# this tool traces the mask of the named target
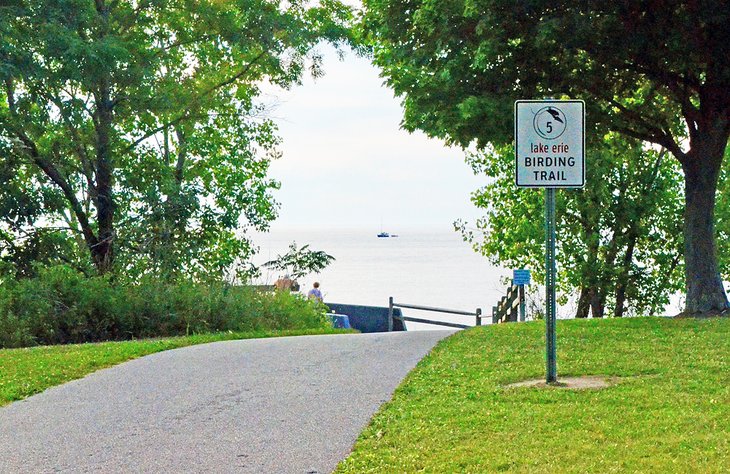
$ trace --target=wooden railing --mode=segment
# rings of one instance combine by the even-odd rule
[[[511,284],[508,289],[506,295],[501,298],[497,305],[492,308],[492,323],[495,324],[507,322],[525,321],[525,300],[524,285],[517,285]]]
[[[389,297],[389,313],[388,317],[389,323],[389,331],[393,331],[393,319],[399,319],[404,322],[406,321],[443,326],[457,328],[461,329],[471,327],[470,325],[456,323],[444,321],[439,321],[427,319],[402,316],[394,316],[394,308],[402,308],[419,310],[451,314],[475,317],[475,325],[480,326],[482,322],[482,312],[481,308],[477,308],[474,312],[463,311],[415,305],[411,304],[398,303],[394,302],[393,297]]]

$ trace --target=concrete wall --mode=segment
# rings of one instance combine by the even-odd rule
[[[325,303],[331,310],[338,314],[348,315],[350,324],[354,328],[364,333],[381,332],[388,332],[388,307],[381,307],[357,305],[333,303]],[[402,320],[393,318],[393,331],[403,331],[407,330]],[[401,308],[394,308],[393,312],[394,316],[402,316]]]

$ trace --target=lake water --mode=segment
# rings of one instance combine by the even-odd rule
[[[307,276],[299,280],[302,292],[308,291],[315,280],[320,282],[325,302],[386,306],[391,295],[396,302],[469,311],[482,308],[485,324],[490,321],[492,307],[507,289],[501,278],[511,275],[511,271],[493,266],[483,257],[477,254],[454,232],[401,232],[397,238],[378,238],[375,231],[278,231],[256,235],[255,240],[261,251],[253,263],[260,264],[286,252],[289,244],[295,240],[298,245],[309,244],[312,250],[323,250],[337,259],[320,274]],[[406,315],[474,324],[474,318],[420,312],[404,309]],[[279,275],[264,268],[260,283],[272,284]],[[434,326],[408,323],[409,329],[438,329]]]

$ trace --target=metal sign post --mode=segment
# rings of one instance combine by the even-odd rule
[[[545,257],[546,285],[546,383],[557,383],[556,328],[556,221],[555,204],[556,188],[576,188],[583,187],[585,182],[585,148],[584,127],[585,105],[583,101],[575,100],[521,100],[515,102],[515,148],[516,166],[515,183],[519,187],[545,188],[545,210],[546,252]]]
[[[546,278],[546,309],[545,313],[546,327],[546,379],[547,383],[557,382],[556,328],[556,275],[555,252],[556,230],[555,195],[555,188],[545,188],[545,220],[546,242],[545,272]]]

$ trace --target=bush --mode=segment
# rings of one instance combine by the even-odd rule
[[[134,284],[116,284],[107,277],[87,277],[67,267],[60,266],[41,270],[36,278],[4,281],[0,287],[0,347],[19,347],[35,345],[76,343],[172,336],[224,331],[247,331],[273,329],[299,329],[323,327],[329,325],[321,306],[298,295],[285,292],[260,292],[247,287],[229,285],[222,283],[167,282],[146,278]]]

